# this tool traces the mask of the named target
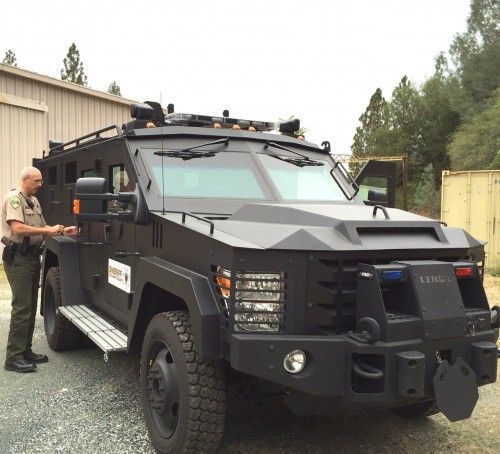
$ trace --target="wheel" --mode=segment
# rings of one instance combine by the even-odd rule
[[[160,313],[153,317],[147,328],[143,343],[140,371],[141,393],[147,427],[155,449],[160,453],[211,453],[216,451],[224,431],[226,407],[225,402],[225,383],[222,365],[215,361],[204,360],[194,348],[193,337],[189,313],[182,311]]]
[[[44,325],[46,337],[50,348],[55,351],[61,351],[73,349],[81,345],[83,338],[82,333],[67,319],[64,316],[57,313],[57,308],[62,306],[62,298],[59,268],[55,267],[49,269],[46,275],[44,285],[44,295],[42,303],[44,310]]]
[[[398,416],[403,417],[409,419],[415,419],[424,418],[439,413],[434,401],[426,401],[415,404],[400,407],[392,408],[391,411]]]

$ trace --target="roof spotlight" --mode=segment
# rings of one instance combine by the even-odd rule
[[[154,116],[154,110],[150,105],[143,103],[139,103],[137,104],[132,104],[130,107],[130,111],[131,117],[136,119],[139,120],[149,120],[153,118]]]
[[[284,134],[286,134],[290,135],[299,130],[300,128],[300,120],[298,119],[294,119],[283,123],[280,123],[279,131]]]

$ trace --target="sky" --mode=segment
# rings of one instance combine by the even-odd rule
[[[164,107],[172,101],[177,112],[219,115],[228,108],[232,117],[270,121],[296,116],[307,130],[306,139],[318,143],[329,139],[334,153],[349,153],[358,120],[376,87],[380,87],[387,99],[404,74],[418,85],[433,73],[435,55],[448,49],[454,35],[465,30],[470,0],[280,0],[224,1],[183,0],[116,1],[24,0],[15,2],[3,0],[0,6],[0,60],[9,48],[16,52],[18,67],[59,78],[65,56],[72,42],[76,43],[91,88],[105,91],[113,79],[119,83],[123,96],[138,101],[162,99]]]

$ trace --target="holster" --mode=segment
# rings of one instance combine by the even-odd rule
[[[2,255],[2,261],[7,264],[11,264],[14,260],[15,253],[16,249],[15,244],[3,237],[1,242],[5,245]]]
[[[30,242],[29,244],[30,238],[26,236],[23,238],[23,242],[21,244],[20,248],[19,248],[21,255],[26,256],[30,247]]]

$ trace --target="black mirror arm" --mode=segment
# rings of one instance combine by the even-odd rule
[[[129,221],[133,219],[133,212],[126,210],[128,211],[120,211],[116,213],[108,212],[107,213],[95,214],[91,213],[77,214],[76,218],[78,222],[83,221],[107,221],[115,219],[122,221]]]
[[[124,193],[111,194],[113,193],[95,194],[91,194],[77,193],[75,198],[81,200],[96,200],[111,201],[116,200],[121,202],[125,202],[129,203],[133,201],[136,196],[133,192],[122,192]]]

